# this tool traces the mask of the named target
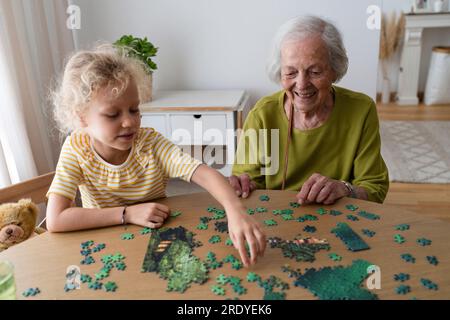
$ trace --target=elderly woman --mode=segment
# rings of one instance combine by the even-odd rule
[[[293,19],[281,26],[275,38],[272,57],[267,69],[271,80],[281,84],[283,90],[261,99],[250,112],[244,124],[244,133],[239,143],[230,183],[235,189],[237,194],[245,198],[255,189],[285,189],[298,191],[297,199],[300,204],[316,203],[331,204],[343,197],[347,196],[381,203],[385,198],[389,185],[387,168],[380,153],[379,125],[375,103],[369,96],[333,85],[347,73],[348,60],[340,33],[333,24],[318,17],[308,16]],[[257,149],[261,141],[251,140],[249,144],[245,142],[252,136],[246,133],[251,129],[266,129],[267,137],[264,141],[264,150]],[[271,173],[260,160],[279,158],[279,169]],[[273,139],[272,135],[278,132],[280,139]],[[278,157],[274,157],[273,153],[278,153]],[[248,161],[253,158],[259,161]]]

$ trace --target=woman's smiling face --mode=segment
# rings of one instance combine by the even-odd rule
[[[319,35],[304,38],[301,40],[288,40],[283,43],[281,50],[281,83],[284,89],[292,92],[294,107],[301,112],[313,112],[323,106],[326,102],[330,95],[332,84],[336,78],[336,74],[331,68],[328,48]]]

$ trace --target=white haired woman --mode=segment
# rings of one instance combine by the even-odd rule
[[[270,79],[282,85],[283,90],[261,99],[250,112],[244,124],[244,133],[240,140],[233,169],[233,174],[229,179],[237,194],[245,198],[255,189],[284,189],[298,191],[297,199],[300,204],[318,203],[332,204],[339,199],[346,196],[383,203],[389,186],[388,171],[380,153],[380,144],[379,125],[375,103],[369,96],[334,85],[347,73],[348,60],[340,33],[332,23],[315,16],[307,16],[293,19],[281,26],[274,40],[272,57],[268,65],[268,72]],[[261,143],[255,140],[248,142],[252,135],[246,133],[252,130],[266,129],[267,137],[264,141],[265,148],[257,150]],[[267,173],[266,167],[260,160],[274,158],[274,153],[278,153],[279,165],[277,170]],[[279,139],[272,140],[273,129],[278,129]]]

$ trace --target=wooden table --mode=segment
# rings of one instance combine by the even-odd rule
[[[293,239],[297,234],[309,235],[302,231],[306,224],[318,227],[314,237],[327,238],[332,246],[330,251],[319,251],[314,262],[298,262],[283,257],[280,249],[267,248],[265,255],[253,268],[236,271],[227,263],[223,267],[210,272],[210,279],[203,285],[194,284],[184,293],[166,292],[167,282],[154,273],[141,273],[141,267],[150,236],[138,233],[142,228],[137,226],[115,227],[87,231],[58,234],[46,233],[0,253],[0,260],[9,260],[14,264],[18,298],[23,298],[21,292],[30,287],[39,287],[41,292],[35,299],[224,299],[213,294],[210,289],[219,274],[240,276],[248,292],[239,299],[262,299],[264,291],[255,284],[246,282],[247,273],[251,270],[266,279],[271,275],[276,275],[290,284],[286,299],[316,299],[307,289],[293,286],[293,280],[280,270],[282,265],[288,264],[293,268],[300,268],[303,272],[305,268],[342,265],[350,265],[353,260],[364,259],[381,267],[381,290],[374,290],[380,299],[450,299],[450,223],[422,217],[410,212],[398,210],[394,207],[359,200],[344,198],[332,206],[324,206],[325,209],[336,209],[345,213],[339,216],[319,215],[314,212],[321,206],[313,205],[294,209],[294,217],[306,214],[316,214],[320,220],[300,223],[296,221],[283,221],[280,216],[273,216],[272,209],[289,209],[289,202],[294,200],[295,192],[258,190],[253,193],[250,198],[243,201],[248,208],[267,207],[268,213],[255,213],[254,217],[261,221],[272,218],[279,222],[277,227],[265,227],[268,236],[278,236],[284,239]],[[224,244],[226,236],[222,234],[222,244],[209,244],[208,239],[216,233],[212,220],[207,231],[195,230],[201,216],[211,216],[206,210],[208,206],[221,207],[207,192],[163,199],[157,202],[169,205],[172,210],[181,210],[183,214],[170,220],[165,226],[170,227],[183,226],[197,234],[195,238],[204,244],[193,252],[204,261],[208,251],[214,251],[220,260],[231,253],[238,257],[238,253],[231,247]],[[119,287],[115,293],[88,289],[86,284],[81,284],[81,289],[68,292],[64,291],[66,268],[70,265],[79,265],[82,273],[93,275],[102,268],[101,255],[117,252],[124,254],[127,267],[125,271],[112,270],[110,277],[102,282],[115,281]],[[329,231],[339,222],[347,222],[371,246],[370,250],[355,252],[348,251],[342,241]],[[88,266],[81,265],[80,242],[93,239],[96,243],[106,242],[106,249],[93,255],[97,262]],[[344,206],[351,203],[357,205],[360,209],[380,215],[382,219],[374,221],[362,218],[355,222],[346,220],[346,215],[352,213]],[[396,294],[395,288],[402,283],[393,281],[394,274],[401,272],[411,274],[411,279],[403,284],[411,285],[412,292],[404,296]],[[420,283],[420,278],[427,278],[440,285],[437,291],[425,289]],[[399,256],[403,253],[410,253],[417,259],[414,264],[404,262]],[[432,240],[432,245],[423,247],[418,245],[415,240],[422,237]],[[426,260],[427,255],[434,255],[440,260],[437,266],[430,265]],[[398,245],[392,237],[397,233],[403,234],[407,242]],[[373,238],[364,237],[361,232],[364,227],[377,232]],[[328,256],[331,251],[343,257],[342,262],[332,262]],[[394,226],[404,223],[410,224],[410,231],[396,231]],[[121,240],[121,234],[131,232],[135,234],[134,240]],[[263,202],[258,198],[263,194],[269,195],[271,201]],[[231,287],[226,285],[227,297],[234,298]]]

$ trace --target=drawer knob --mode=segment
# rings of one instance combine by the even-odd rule
[[[195,119],[199,119],[203,116],[200,114],[195,114],[193,115]]]

